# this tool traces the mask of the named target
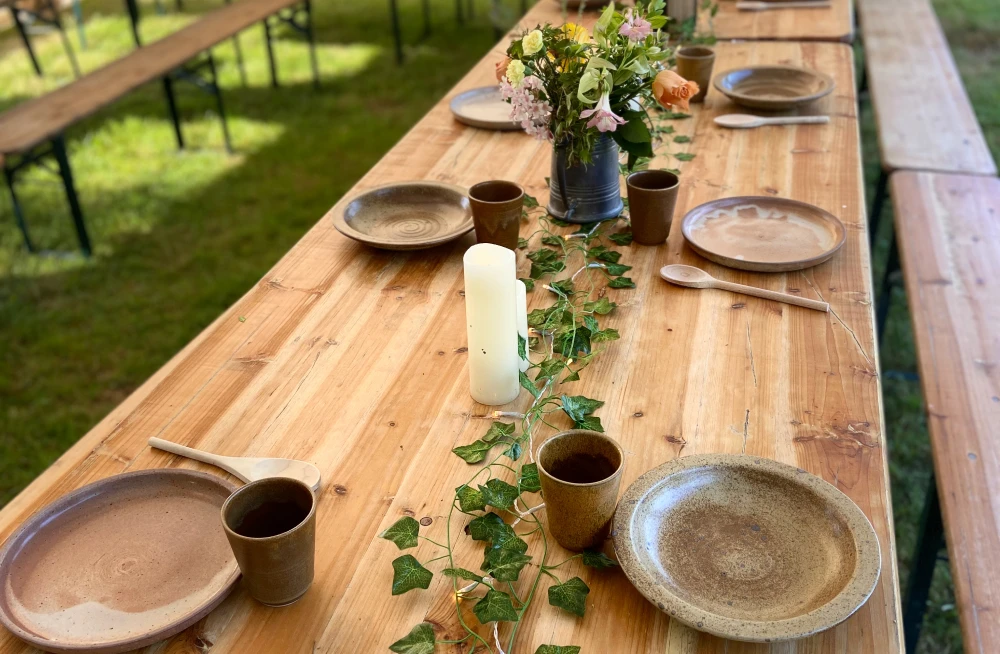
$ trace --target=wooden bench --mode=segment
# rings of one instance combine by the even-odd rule
[[[1000,195],[1000,180],[985,176],[896,171],[891,177],[891,195],[894,202],[900,258],[911,312],[933,456],[936,484],[931,481],[922,529],[903,606],[907,651],[915,651],[936,557],[942,543],[942,516],[966,652],[1000,652]]]
[[[865,56],[867,83],[876,121],[882,168],[870,214],[869,227],[874,238],[886,194],[888,177],[894,170],[920,170],[987,175],[995,175],[997,170],[951,54],[948,44],[929,0],[862,0],[858,5]]]
[[[55,158],[63,181],[81,248],[88,255],[91,248],[74,186],[63,134],[67,128],[144,84],[157,80],[162,80],[179,147],[184,144],[172,83],[180,79],[191,81],[216,97],[227,149],[231,149],[222,98],[217,82],[215,64],[210,48],[258,22],[264,21],[273,76],[276,80],[268,19],[274,16],[304,34],[309,41],[314,83],[318,86],[319,80],[313,35],[310,0],[239,0],[214,11],[175,33],[135,51],[55,91],[20,104],[0,115],[0,154],[5,157],[4,171],[12,199],[15,215],[29,250],[35,252],[15,190],[16,175],[22,169],[50,156]],[[188,64],[203,52],[207,58],[193,65]],[[210,74],[209,80],[201,77],[200,71],[206,67]]]

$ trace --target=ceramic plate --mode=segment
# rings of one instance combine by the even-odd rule
[[[473,229],[472,215],[466,189],[452,185],[434,182],[405,182],[377,188],[362,194],[352,200],[345,209],[342,216],[335,216],[335,228],[345,236],[378,248],[393,250],[410,250],[428,248],[457,239]]]
[[[498,86],[476,88],[462,93],[454,97],[449,105],[453,114],[458,121],[471,126],[486,129],[506,131],[521,130],[520,124],[510,120],[511,105],[502,99]]]
[[[766,459],[742,455],[713,454],[681,457],[648,472],[627,489],[616,511],[613,534],[616,553],[627,577],[646,598],[674,618],[696,629],[730,639],[763,642],[801,638],[830,628],[846,619],[868,600],[880,575],[881,557],[877,536],[865,515],[850,499],[831,484],[800,469]]]
[[[787,110],[812,102],[827,95],[833,91],[835,83],[831,76],[808,69],[794,66],[766,65],[749,67],[722,72],[713,79],[715,88],[736,103],[747,107],[771,110]]]
[[[221,524],[221,506],[236,486],[214,475],[179,469],[164,469],[125,473],[90,484],[59,499],[32,515],[7,541],[0,555],[0,623],[23,640],[46,651],[109,654],[143,647],[176,634],[204,617],[227,596],[241,576]]]
[[[846,228],[835,216],[815,206],[794,200],[764,196],[741,196],[713,201],[696,207],[685,215],[682,222],[682,233],[693,249],[705,258],[727,267],[758,272],[781,272],[803,269],[827,261],[841,248],[846,239]]]

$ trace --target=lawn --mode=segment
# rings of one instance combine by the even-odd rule
[[[69,131],[67,142],[95,250],[94,259],[30,256],[24,252],[5,189],[0,195],[0,478],[0,507],[254,283],[494,42],[487,0],[475,0],[477,15],[463,27],[456,23],[453,0],[432,0],[433,32],[427,41],[409,47],[407,65],[398,68],[393,59],[386,3],[326,0],[314,3],[323,90],[311,87],[307,46],[285,31],[276,49],[282,88],[271,88],[260,27],[241,34],[249,83],[242,85],[230,43],[215,48],[236,155],[226,155],[213,99],[186,85],[178,86],[188,150],[178,152],[159,83],[144,87]],[[904,583],[931,462],[919,385],[904,374],[887,375],[883,381],[901,574]],[[936,0],[937,8],[995,156],[1000,150],[1000,5],[993,0]],[[54,34],[34,38],[47,77],[35,77],[14,33],[0,33],[0,110],[69,81],[70,67]],[[19,189],[35,242],[53,251],[76,248],[59,179],[42,170],[28,175]],[[72,26],[70,32],[84,70],[91,70],[132,50],[131,37],[120,0],[88,0],[84,3],[89,50],[80,52]],[[958,654],[961,644],[947,567],[939,565],[920,653]],[[913,374],[915,359],[904,293],[898,289],[883,349],[883,369]],[[215,0],[185,0],[184,11],[158,15],[147,0],[141,29],[147,42],[173,31],[219,3]],[[866,173],[871,186],[879,167],[871,111],[863,112]],[[418,0],[401,0],[404,34],[413,45],[422,30]],[[507,0],[500,23],[510,25],[520,0]],[[887,248],[884,233],[877,249],[877,273]]]

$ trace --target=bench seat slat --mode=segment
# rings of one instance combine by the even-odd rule
[[[899,172],[892,174],[891,187],[897,219],[897,237],[912,319],[939,495],[966,652],[1000,652],[1000,180],[985,176]]]

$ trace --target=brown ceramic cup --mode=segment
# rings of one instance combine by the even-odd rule
[[[554,435],[539,447],[536,458],[550,532],[558,543],[567,549],[576,551],[599,547],[608,536],[611,520],[615,511],[624,461],[624,454],[617,442],[602,433],[586,430],[569,430]]]
[[[675,53],[676,63],[676,72],[685,79],[696,82],[699,87],[700,91],[689,100],[692,102],[703,102],[711,81],[715,57],[715,53],[712,49],[702,46],[691,46],[681,48]]]
[[[629,212],[634,242],[645,245],[656,245],[664,243],[669,235],[678,193],[679,179],[677,175],[663,170],[646,170],[634,172],[626,180],[629,203]]]
[[[224,503],[221,512],[224,529],[250,594],[263,604],[276,607],[290,604],[302,597],[311,585],[314,574],[315,528],[316,499],[308,485],[294,479],[275,477],[252,482],[235,491]]]
[[[480,183],[470,187],[469,196],[476,235],[478,243],[492,243],[515,251],[518,241],[520,224],[523,211],[524,195],[523,188],[512,182],[495,180]]]

